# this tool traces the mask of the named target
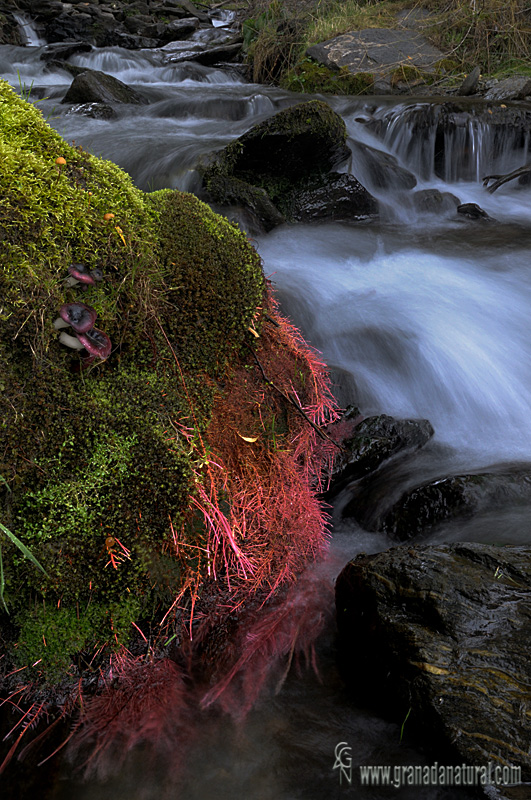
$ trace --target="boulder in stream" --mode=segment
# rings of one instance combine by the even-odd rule
[[[364,143],[351,140],[352,158],[355,173],[359,174],[362,169],[367,175],[367,181],[373,189],[392,190],[406,190],[413,189],[417,184],[417,180],[414,174],[400,165],[394,156]]]
[[[122,104],[144,104],[148,101],[135,90],[129,87],[121,81],[101,71],[86,69],[75,77],[61,103],[85,104],[89,103]]]
[[[241,183],[264,190],[281,216],[289,220],[318,218],[334,218],[333,213],[340,213],[344,218],[346,203],[351,208],[351,219],[376,215],[376,203],[358,182],[328,174],[349,157],[350,151],[346,144],[346,129],[343,120],[324,101],[312,100],[287,108],[255,126],[213,157],[209,165],[202,170],[205,188],[217,202],[226,203],[229,195],[226,185],[235,179],[238,183],[239,196],[246,202],[241,192]],[[316,211],[315,200],[316,196],[327,202],[326,211]],[[304,208],[304,197],[309,203]]]
[[[410,729],[420,731],[439,763],[461,763],[521,768],[521,781],[531,781],[530,726],[531,662],[529,658],[529,641],[531,637],[531,548],[514,546],[498,547],[479,544],[461,543],[428,547],[400,547],[375,555],[360,555],[343,569],[336,583],[339,658],[344,678],[354,694],[363,694],[362,701],[405,726],[406,734]]]
[[[531,501],[531,464],[510,466],[503,464],[479,471],[433,479],[419,486],[407,488],[398,499],[389,503],[381,502],[381,486],[372,487],[369,481],[355,495],[343,511],[344,517],[354,517],[364,529],[384,532],[396,540],[403,541],[409,540],[429,531],[436,526],[450,519],[470,517],[478,513],[493,510],[508,502],[517,504]]]

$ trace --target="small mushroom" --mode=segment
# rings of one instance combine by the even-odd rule
[[[70,326],[78,333],[83,333],[93,328],[97,315],[95,310],[89,306],[81,302],[77,302],[63,305],[59,311],[59,316],[54,323],[54,327],[58,330]]]
[[[96,358],[104,360],[108,358],[111,352],[112,346],[110,338],[103,332],[97,329],[93,328],[91,330],[77,334],[77,337],[91,356],[83,363],[87,364]]]
[[[59,342],[68,347],[73,349],[80,350],[84,348],[84,346],[77,337],[72,336],[63,331],[62,331],[59,337]]]
[[[79,264],[72,264],[68,269],[69,276],[65,282],[66,287],[71,287],[81,283],[85,285],[95,285],[95,280],[86,266],[78,263]]]

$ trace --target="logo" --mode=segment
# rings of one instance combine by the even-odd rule
[[[344,778],[350,786],[352,782],[352,766],[351,747],[345,742],[341,742],[336,745],[334,753],[335,755],[335,761],[333,769],[339,769],[339,781],[341,786]]]

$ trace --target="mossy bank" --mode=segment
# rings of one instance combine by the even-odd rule
[[[0,315],[0,489],[1,599],[0,636],[6,656],[1,663],[5,674],[24,666],[26,679],[49,686],[65,680],[73,682],[102,666],[120,645],[153,654],[170,640],[177,646],[205,581],[229,597],[253,575],[252,590],[289,580],[320,547],[313,542],[307,549],[286,537],[282,553],[297,545],[301,554],[289,576],[267,571],[267,533],[262,526],[260,548],[246,555],[245,530],[221,522],[234,513],[229,476],[217,484],[211,474],[222,469],[212,450],[212,428],[218,441],[225,440],[227,463],[233,447],[240,447],[257,473],[264,474],[273,463],[279,480],[284,478],[275,459],[286,456],[294,436],[307,422],[286,400],[275,365],[277,360],[302,404],[316,406],[315,384],[302,349],[274,324],[259,257],[241,231],[191,195],[167,190],[145,195],[119,168],[68,144],[46,124],[37,108],[17,96],[4,81],[0,83],[1,220]],[[111,356],[86,366],[86,357],[62,345],[53,324],[63,303],[82,302],[97,311],[96,326],[112,340]],[[72,262],[101,272],[102,279],[87,288],[66,280]],[[261,398],[235,410],[238,422],[231,422],[229,397],[251,397],[239,384],[252,379]],[[257,366],[257,351],[268,341],[267,368],[276,388],[264,380]],[[41,568],[24,555],[13,536],[29,549]],[[282,432],[272,436],[275,426],[282,417]],[[215,417],[222,408],[223,426]]]

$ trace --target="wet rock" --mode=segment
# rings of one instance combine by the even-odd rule
[[[481,73],[481,70],[479,66],[475,66],[472,70],[466,77],[457,91],[457,95],[462,96],[468,96],[474,94],[477,90]]]
[[[336,166],[346,159],[351,153],[346,144],[346,130],[343,120],[325,102],[314,100],[293,106],[280,112],[252,128],[213,157],[210,164],[203,170],[204,185],[216,202],[224,202],[224,180],[229,177],[264,190],[270,200],[284,218],[292,218],[298,194],[311,185],[314,190],[327,183],[321,180]],[[218,187],[223,188],[223,194],[219,194]]]
[[[315,185],[311,185],[297,193],[292,207],[291,218],[296,221],[307,222],[326,219],[330,221],[344,221],[369,219],[378,217],[378,204],[374,197],[365,189],[357,179],[350,175],[333,172],[325,176]]]
[[[67,61],[71,56],[79,53],[90,52],[93,48],[88,42],[69,42],[67,43],[56,43],[45,46],[40,54],[39,59],[47,63],[54,61]]]
[[[363,175],[372,189],[395,190],[408,190],[414,188],[417,184],[417,179],[411,172],[400,165],[395,157],[378,149],[357,141],[351,141],[353,172],[358,175],[363,169]]]
[[[457,213],[462,215],[469,219],[474,220],[490,220],[492,219],[478,204],[474,203],[465,203],[457,206]]]
[[[254,225],[259,231],[267,232],[286,221],[284,217],[272,202],[264,188],[251,185],[232,176],[214,175],[209,183],[209,191],[222,206],[241,206],[247,210]]]
[[[427,482],[419,486],[408,488],[391,506],[375,502],[375,497],[369,484],[363,487],[358,495],[348,504],[343,513],[345,517],[353,516],[365,529],[385,532],[395,540],[406,541],[429,531],[436,526],[450,519],[471,517],[475,514],[495,509],[508,502],[517,503],[531,500],[531,465],[525,464],[509,468],[503,464],[469,474],[447,476]]]
[[[414,192],[412,195],[413,204],[417,212],[423,214],[430,214],[443,215],[455,212],[461,201],[455,195],[449,192],[441,192],[436,189],[426,189]]]
[[[379,93],[389,93],[393,92],[392,79],[393,74],[400,65],[430,71],[435,63],[444,57],[443,53],[436,48],[417,32],[405,30],[380,28],[349,32],[324,42],[311,46],[307,51],[307,55],[316,61],[332,69],[346,68],[353,74],[362,73],[374,75],[375,81],[375,90]]]
[[[191,59],[205,66],[211,66],[218,63],[235,61],[242,54],[242,41],[238,40],[214,47],[203,48]]]
[[[143,104],[148,102],[140,94],[117,79],[103,72],[95,70],[86,70],[75,77],[65,96],[61,102],[78,104],[95,103]]]
[[[406,730],[415,729],[425,736],[439,763],[459,763],[521,766],[521,781],[531,781],[531,758],[529,747],[531,664],[528,647],[531,634],[531,549],[524,547],[499,547],[476,544],[457,544],[428,547],[403,547],[375,555],[361,555],[346,566],[336,582],[336,602],[339,634],[338,645],[343,676],[354,693],[364,692],[362,700],[402,724],[406,720]]]
[[[484,100],[502,102],[506,101],[521,100],[527,97],[531,96],[531,78],[523,76],[511,76],[500,81],[486,91],[484,96]]]
[[[107,120],[115,118],[116,114],[112,107],[104,103],[93,102],[95,103],[89,103],[74,105],[67,113],[68,115],[73,114],[77,114],[96,119]]]
[[[337,457],[334,463],[328,495],[333,496],[350,482],[357,480],[375,471],[385,462],[399,453],[405,454],[423,447],[433,435],[434,431],[429,421],[421,419],[396,419],[387,415],[379,415],[357,421],[351,434],[341,442],[343,450]],[[348,420],[347,415],[341,422]]]

